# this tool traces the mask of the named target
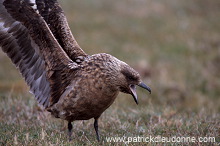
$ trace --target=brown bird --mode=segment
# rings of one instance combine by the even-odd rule
[[[73,37],[62,9],[56,0],[0,0],[0,46],[19,70],[30,88],[30,92],[34,95],[39,104],[40,104],[54,116],[68,121],[68,129],[69,137],[71,140],[72,126],[71,122],[75,120],[86,120],[94,118],[94,128],[99,142],[98,124],[98,120],[101,115],[114,101],[120,91],[132,95],[138,105],[136,90],[137,85],[151,92],[151,89],[141,81],[139,73],[124,62],[108,54],[102,53],[100,54],[88,55],[82,50]]]

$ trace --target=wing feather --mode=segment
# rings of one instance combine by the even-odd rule
[[[62,94],[65,90],[66,86],[68,86],[71,80],[67,79],[74,73],[74,69],[75,69],[79,66],[71,60],[62,49],[54,37],[46,23],[43,19],[31,6],[31,4],[21,0],[0,0],[0,46],[2,49],[9,57],[15,65],[20,71],[25,80],[30,87],[30,92],[34,94],[38,102],[46,108],[52,105],[57,102]]]
[[[64,50],[70,58],[74,61],[81,59],[82,62],[84,58],[84,57],[88,56],[87,55],[81,48],[76,41],[70,30],[67,20],[61,7],[57,1],[58,0],[36,0],[37,9],[47,23],[55,37]]]

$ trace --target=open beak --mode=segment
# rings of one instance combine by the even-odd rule
[[[151,90],[150,87],[149,87],[145,84],[142,82],[137,86],[139,86],[149,91],[150,95],[151,94]]]
[[[136,86],[134,85],[130,85],[130,89],[135,102],[136,102],[137,105],[138,103],[138,99],[136,91]]]
[[[129,86],[133,97],[135,102],[136,102],[137,105],[138,103],[138,99],[136,91],[136,86],[135,85],[131,85]],[[151,91],[150,87],[149,87],[145,84],[142,82],[139,84],[137,85],[147,90],[151,93]]]

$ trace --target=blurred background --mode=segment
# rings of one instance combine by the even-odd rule
[[[66,0],[60,2],[64,10],[74,36],[84,51],[89,54],[93,54],[105,52],[110,54],[124,61],[140,72],[145,83],[151,87],[152,91],[151,95],[142,89],[138,89],[139,103],[137,107],[130,95],[120,94],[113,105],[104,115],[103,121],[110,114],[113,118],[115,113],[119,113],[117,117],[123,121],[130,117],[130,122],[139,119],[147,126],[141,129],[148,129],[149,121],[158,122],[161,118],[171,122],[174,115],[175,117],[174,124],[178,124],[177,119],[181,119],[183,125],[184,121],[181,117],[189,118],[197,115],[199,120],[201,118],[206,121],[208,119],[213,122],[208,123],[207,130],[209,134],[200,132],[203,135],[210,135],[219,136],[220,119],[219,115],[220,109],[220,0],[187,0],[183,1],[171,0],[113,0],[109,1],[105,0]],[[7,101],[9,97],[22,100],[25,96],[32,106],[37,105],[31,94],[27,93],[28,89],[23,79],[7,57],[1,50],[0,53],[0,100]],[[123,120],[123,116],[127,118]]]
[[[148,98],[157,105],[166,104],[174,106],[180,106],[185,109],[189,108],[198,109],[196,108],[210,107],[220,110],[220,30],[220,1],[216,0],[209,1],[205,0],[189,0],[185,1],[167,0],[122,0],[118,1],[88,0],[75,0],[62,2],[72,30],[74,35],[81,46],[87,53],[92,54],[103,52],[109,53],[126,62],[139,71],[145,81],[152,89],[152,95],[148,95],[144,90],[140,98],[140,102],[145,102]]]

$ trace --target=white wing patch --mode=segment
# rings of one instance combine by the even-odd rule
[[[36,1],[37,0],[25,0],[28,1],[29,4],[31,4],[31,6],[39,15],[39,12],[37,8]]]
[[[50,91],[50,85],[46,77],[45,62],[40,53],[38,45],[36,44],[30,36],[28,31],[25,26],[24,26],[19,22],[14,20],[7,12],[7,11],[3,5],[3,0],[0,0],[0,47],[8,56],[19,70],[30,88],[30,92],[34,95],[38,102],[45,107],[49,107]],[[32,3],[36,1],[32,0]]]

